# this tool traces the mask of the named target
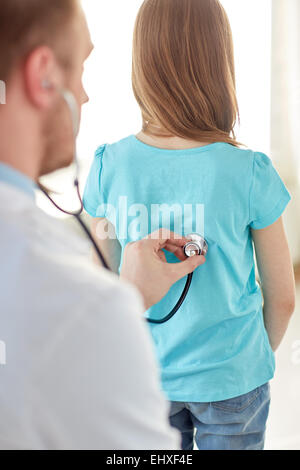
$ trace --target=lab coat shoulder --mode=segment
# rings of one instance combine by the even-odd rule
[[[6,187],[2,198],[14,198],[14,205],[9,211],[7,203],[0,208],[1,222],[0,240],[2,296],[1,324],[3,339],[7,339],[8,363],[2,371],[2,390],[0,406],[6,417],[0,425],[0,434],[5,431],[7,445],[0,440],[0,447],[49,449],[179,449],[179,438],[177,432],[170,428],[168,421],[168,404],[160,389],[158,367],[154,357],[154,349],[143,316],[142,298],[134,286],[120,281],[117,276],[94,265],[88,260],[87,245],[59,222],[47,216],[19,193]]]
[[[70,441],[66,448],[135,449],[180,449],[178,433],[170,427],[168,419],[169,406],[160,388],[160,381],[158,365],[155,359],[154,347],[143,314],[144,309],[141,295],[133,285],[120,281],[117,276],[88,262],[78,261],[78,266],[73,258],[74,269],[61,270],[56,282],[62,287],[61,298],[69,299],[64,295],[65,289],[69,290],[71,299],[75,294],[70,310],[72,316],[65,319],[65,326],[51,353],[41,364],[40,370],[49,369],[54,370],[57,387],[51,394],[51,400],[55,399],[54,406],[59,408],[58,416],[65,416],[65,428],[69,422]],[[72,389],[72,395],[64,392]],[[50,382],[46,388],[50,389]]]
[[[50,441],[57,439],[57,448],[87,449],[179,449],[179,435],[169,427],[168,416],[169,406],[159,387],[159,375],[152,344],[142,316],[142,304],[134,288],[116,283],[100,293],[96,290],[89,289],[84,308],[75,309],[76,320],[68,323],[56,339],[55,345],[41,357],[36,373],[43,377],[43,390],[39,398],[43,398],[43,405],[39,408],[47,414],[39,419],[46,419],[50,409],[52,418],[62,425],[55,429]],[[58,430],[63,428],[63,433],[59,436]],[[45,370],[52,373],[45,376]]]
[[[155,359],[153,344],[143,316],[143,305],[141,296],[135,288],[128,283],[121,282],[118,277],[90,263],[77,265],[74,259],[73,269],[64,269],[48,263],[48,270],[52,271],[50,278],[56,272],[56,290],[51,291],[50,298],[57,298],[57,305],[53,305],[52,316],[58,311],[64,320],[60,324],[60,331],[54,335],[54,341],[50,341],[39,359],[39,365],[36,369],[37,378],[36,383],[40,381],[39,376],[43,376],[43,390],[41,396],[47,399],[40,408],[49,412],[49,404],[56,421],[61,421],[63,432],[57,442],[58,448],[111,449],[179,449],[179,439],[177,433],[170,428],[168,420],[168,404],[159,387],[160,380],[158,366]],[[45,377],[44,370],[52,372]],[[56,428],[52,440],[57,436]]]

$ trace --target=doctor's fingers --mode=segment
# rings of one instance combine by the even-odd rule
[[[167,242],[165,246],[164,245],[164,249],[171,253],[173,253],[179,260],[184,261],[187,259],[186,255],[184,253],[183,246],[177,246],[170,242]]]
[[[173,279],[174,283],[183,278],[189,274],[195,271],[197,268],[202,266],[206,262],[206,258],[203,256],[195,256],[188,258],[183,261],[179,263],[167,264],[165,268],[168,272],[168,275]]]
[[[182,247],[189,241],[188,239],[167,229],[162,228],[150,234],[142,240],[152,245],[153,248],[160,249],[164,248],[167,243],[170,243],[175,246]]]

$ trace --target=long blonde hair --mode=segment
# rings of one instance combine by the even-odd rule
[[[234,129],[239,113],[236,92],[233,42],[230,24],[226,13],[218,0],[145,0],[139,11],[134,29],[132,80],[134,94],[141,109],[144,132],[155,136],[170,135],[203,142],[226,142],[237,146]],[[157,125],[165,131],[160,132],[156,131]]]

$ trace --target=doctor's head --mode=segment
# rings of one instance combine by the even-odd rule
[[[92,45],[87,23],[79,2],[74,0],[0,0],[0,78],[6,85],[6,105],[0,107],[0,121],[9,133],[15,132],[11,139],[22,138],[25,147],[31,148],[39,159],[37,173],[37,177],[69,165],[73,158],[72,126],[69,111],[58,90],[63,88],[72,91],[80,108],[88,99],[82,83],[82,78],[85,61],[92,51]]]

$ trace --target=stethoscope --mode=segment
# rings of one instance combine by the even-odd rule
[[[79,181],[79,171],[80,169],[77,152],[77,137],[79,130],[79,114],[78,105],[75,96],[70,90],[63,89],[58,91],[68,107],[71,116],[74,140],[74,161],[76,168],[76,174],[74,180],[74,186],[76,190],[80,204],[80,210],[73,212],[64,210],[53,200],[44,187],[40,184],[37,184],[39,188],[54,206],[63,213],[74,217],[80,225],[88,238],[91,242],[102,265],[109,271],[111,271],[101,251],[95,241],[89,229],[81,217],[84,207],[80,192]],[[187,257],[206,255],[208,251],[208,245],[204,238],[201,235],[194,233],[185,236],[189,240],[183,248],[184,252]],[[193,277],[193,272],[188,275],[184,289],[180,298],[175,306],[169,314],[161,319],[154,319],[146,318],[146,321],[153,324],[162,324],[168,322],[178,311],[181,307],[189,291]],[[50,88],[51,84],[46,81],[41,85],[45,88]]]

